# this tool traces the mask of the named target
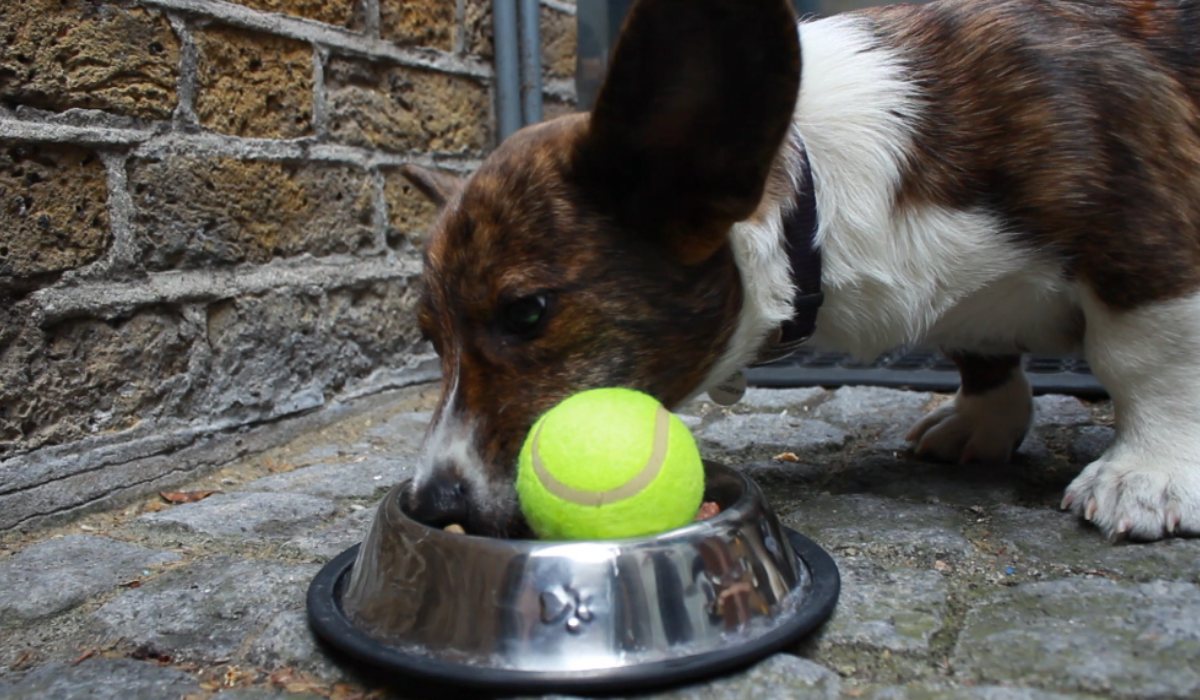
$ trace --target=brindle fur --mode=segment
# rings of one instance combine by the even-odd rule
[[[963,208],[981,207],[997,215],[1009,226],[1009,234],[1027,245],[1058,253],[1067,271],[1086,280],[1106,304],[1123,310],[1200,289],[1200,65],[1200,4],[1191,0],[946,0],[932,4],[889,6],[868,11],[882,44],[903,48],[910,74],[926,94],[916,148],[899,205],[935,204]]]
[[[451,409],[473,426],[475,446],[491,481],[511,480],[521,441],[538,415],[572,392],[595,386],[628,386],[648,391],[670,406],[686,398],[704,380],[732,336],[742,301],[739,274],[726,236],[733,222],[760,215],[764,190],[775,196],[788,180],[779,156],[793,111],[800,65],[789,3],[777,0],[698,3],[694,0],[640,2],[626,26],[594,114],[569,116],[518,132],[498,148],[463,186],[412,168],[408,177],[446,206],[428,239],[420,325],[439,348],[448,383],[434,419]],[[1066,274],[1088,282],[1103,303],[1128,310],[1200,288],[1200,2],[1134,0],[944,0],[926,5],[864,10],[879,43],[905,57],[904,69],[923,91],[914,149],[895,206],[982,209],[1003,221],[1013,242],[1059,259]],[[533,339],[508,336],[497,319],[504,302],[540,291],[553,295],[548,322]],[[966,391],[985,391],[1015,370],[1012,357],[990,362],[961,362]],[[467,529],[485,533],[511,532],[519,525],[476,510]],[[443,464],[440,470],[461,471],[463,465]]]

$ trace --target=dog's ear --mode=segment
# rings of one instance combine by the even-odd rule
[[[428,198],[438,207],[443,207],[446,203],[463,185],[463,179],[451,175],[412,164],[405,164],[401,169],[401,174],[423,194]]]
[[[641,0],[635,4],[622,29],[609,70],[592,111],[588,132],[577,153],[577,172],[625,224],[666,237],[684,262],[701,262],[723,245],[730,226],[754,213],[763,194],[772,163],[788,131],[799,90],[801,59],[796,19],[788,0]]]

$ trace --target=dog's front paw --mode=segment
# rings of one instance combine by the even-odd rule
[[[920,456],[965,464],[971,462],[1002,464],[1009,462],[1026,435],[1032,421],[1033,405],[1028,383],[1023,375],[1017,374],[1007,383],[983,394],[965,394],[961,391],[950,401],[933,410],[913,427],[905,439],[916,443],[914,452]]]
[[[1200,535],[1200,465],[1169,455],[1146,453],[1117,444],[1101,458],[1090,465],[1069,485],[1061,506],[1096,524],[1109,539],[1157,540],[1173,534]]]

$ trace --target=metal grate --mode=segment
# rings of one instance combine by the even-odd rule
[[[856,363],[848,355],[804,350],[772,364],[747,370],[747,379],[752,386],[784,388],[782,387],[868,385],[929,391],[952,392],[958,389],[959,377],[956,365],[939,353],[928,351],[897,351],[889,353],[870,363]],[[1057,393],[1095,399],[1107,398],[1107,393],[1091,373],[1085,360],[1078,358],[1033,355],[1026,358],[1025,368],[1035,394]]]

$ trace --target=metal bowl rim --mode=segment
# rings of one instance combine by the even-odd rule
[[[423,536],[438,541],[455,542],[494,549],[505,548],[529,553],[542,548],[567,546],[584,542],[589,546],[604,545],[628,548],[643,543],[664,538],[683,539],[704,529],[715,527],[739,515],[745,516],[755,503],[754,495],[758,496],[760,501],[765,500],[758,485],[746,475],[725,465],[705,460],[706,469],[711,468],[726,476],[734,478],[741,484],[742,492],[736,501],[716,515],[705,520],[691,522],[674,529],[653,535],[580,541],[566,540],[542,540],[529,538],[505,539],[480,535],[448,533],[442,529],[426,525],[410,517],[399,504],[399,498],[412,481],[411,477],[399,482],[389,490],[380,507],[381,511],[376,517],[393,518],[393,513],[399,514],[405,527],[421,531]]]
[[[784,531],[799,560],[809,570],[812,586],[808,597],[787,619],[768,632],[727,649],[708,651],[694,655],[613,668],[584,671],[534,671],[498,668],[450,662],[430,656],[407,653],[374,638],[353,625],[342,610],[341,599],[342,583],[352,570],[360,545],[350,547],[325,565],[310,584],[306,598],[310,623],[318,635],[340,651],[361,662],[416,678],[466,688],[524,693],[564,692],[588,693],[611,692],[658,687],[718,675],[747,665],[794,642],[824,622],[832,613],[840,592],[840,575],[832,557],[813,541],[786,526]]]

